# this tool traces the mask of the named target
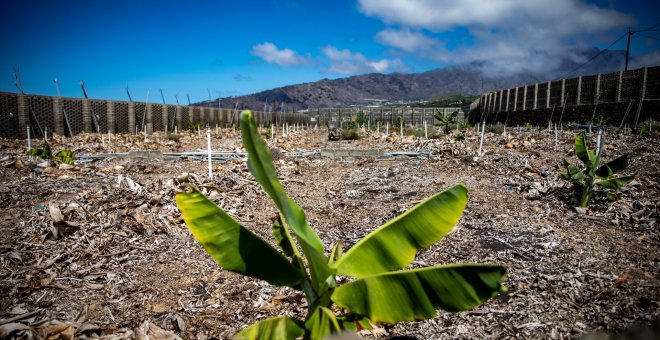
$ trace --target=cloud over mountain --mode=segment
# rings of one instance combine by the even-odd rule
[[[617,37],[608,35],[614,29],[622,29],[635,23],[635,19],[626,14],[577,0],[528,0],[524,1],[504,0],[493,1],[487,0],[392,0],[388,1],[368,0],[359,0],[359,8],[362,13],[381,20],[391,26],[377,33],[374,39],[379,43],[410,53],[416,53],[428,59],[451,63],[479,61],[484,72],[493,75],[512,73],[545,73],[557,69],[564,58],[579,62],[584,62],[582,50],[593,45],[585,42],[598,35],[606,35],[608,40]],[[455,32],[465,30],[463,42],[454,41],[450,49],[438,36],[448,32]]]

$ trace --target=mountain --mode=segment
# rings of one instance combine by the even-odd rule
[[[598,56],[580,68],[581,64],[569,59],[562,60],[560,67],[553,72],[543,74],[523,73],[515,75],[486,76],[483,71],[487,66],[487,62],[475,62],[436,69],[420,73],[404,74],[400,73],[384,74],[375,73],[336,79],[323,79],[319,81],[286,86],[248,95],[224,98],[198,103],[194,105],[232,108],[238,103],[241,109],[263,110],[265,104],[269,104],[276,112],[282,105],[288,109],[300,109],[324,107],[335,107],[349,105],[363,105],[376,102],[403,102],[439,99],[455,94],[468,95],[480,94],[490,91],[557,79],[561,77],[574,77],[581,75],[610,72],[622,69],[625,55],[625,51],[603,51],[593,49],[585,52],[581,59],[586,60]]]

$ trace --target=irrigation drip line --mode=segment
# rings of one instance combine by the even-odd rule
[[[193,152],[167,153],[151,152],[108,153],[91,155],[80,154],[75,159],[80,163],[89,163],[103,159],[142,159],[146,160],[161,159],[165,160],[188,159],[195,159],[206,160],[210,154],[206,151],[195,151]],[[377,160],[390,160],[396,157],[401,157],[427,159],[435,155],[434,153],[427,151],[393,151],[383,153],[382,156],[373,157]],[[215,151],[210,153],[212,161],[217,161],[224,162],[232,160],[244,159],[248,157],[247,152],[233,152]],[[295,152],[283,153],[286,158],[321,158],[321,150],[319,149],[309,151],[301,149]]]

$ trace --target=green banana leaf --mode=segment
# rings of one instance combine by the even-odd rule
[[[304,335],[304,329],[297,324],[294,319],[284,316],[276,316],[278,317],[269,318],[253,324],[252,325],[236,334],[232,339],[241,340],[254,340],[287,339],[295,339]]]
[[[626,177],[609,178],[605,180],[598,180],[596,183],[602,187],[617,190],[619,189],[634,179],[634,176],[624,176]]]
[[[194,188],[192,192],[181,192],[176,195],[177,204],[184,220],[194,236],[211,256],[218,263],[225,269],[263,280],[277,286],[294,286],[300,283],[304,275],[300,270],[296,268],[283,256],[262,239],[239,224],[214,203]]]
[[[291,258],[295,256],[297,252],[294,243],[281,219],[281,215],[279,213],[272,225],[272,231],[274,235],[276,242],[285,255]]]
[[[609,177],[614,174],[624,170],[628,168],[629,164],[628,160],[629,154],[625,154],[601,166],[596,170],[595,174],[600,177],[605,177],[605,178]]]
[[[359,278],[378,274],[402,268],[410,264],[413,260],[418,250],[428,247],[444,236],[456,225],[467,203],[467,190],[463,184],[458,184],[427,199],[401,215],[383,225],[368,235],[352,247],[331,266],[339,274],[353,276]]]
[[[593,162],[595,158],[595,153],[593,150],[589,150],[587,146],[586,135],[584,131],[582,131],[576,136],[575,141],[575,152],[578,158],[584,163],[586,167],[593,167]]]
[[[332,274],[327,263],[322,242],[318,236],[307,223],[304,212],[301,207],[287,195],[277,177],[276,170],[273,164],[272,157],[265,143],[258,133],[251,111],[247,110],[240,113],[241,132],[244,145],[248,153],[248,168],[257,181],[271,198],[283,216],[286,224],[290,226],[300,243],[302,249],[308,261],[312,278],[312,285],[316,292],[320,292],[323,284]]]
[[[315,310],[313,314],[309,317],[305,323],[305,328],[308,330],[310,339],[324,339],[328,335],[332,333],[338,333],[342,330],[334,313],[329,309],[325,307],[320,307]]]
[[[392,324],[397,322],[428,319],[436,316],[436,307],[452,312],[470,309],[507,290],[501,283],[505,273],[505,268],[499,265],[455,264],[454,265],[436,266],[417,269],[400,271],[359,279],[337,287],[332,296],[332,300],[341,307],[348,309],[353,313],[367,317],[372,321]]]
[[[58,151],[53,158],[55,161],[66,164],[73,165],[74,163],[75,158],[75,154],[73,151],[66,149]]]

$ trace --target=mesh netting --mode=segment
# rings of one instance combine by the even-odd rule
[[[619,72],[610,73],[601,75],[599,90],[598,103],[604,103],[615,102],[616,100],[617,84]]]
[[[92,113],[95,117],[100,129],[100,132],[104,133],[108,132],[107,117],[107,113],[108,107],[106,101],[94,100],[90,100],[90,108]],[[92,127],[96,132],[96,127],[92,120]]]
[[[164,131],[163,118],[163,106],[158,104],[151,104],[152,118],[152,123],[153,131]]]
[[[113,106],[115,114],[115,118],[116,132],[121,133],[131,132],[129,128],[129,103],[125,102],[114,102]]]
[[[1,93],[0,96],[0,136],[10,138],[19,138],[23,136],[20,130],[19,132],[18,111],[17,95]]]
[[[67,98],[62,100],[63,108],[66,112],[70,125],[71,130],[74,135],[79,133],[84,132],[84,123],[82,105],[82,100],[76,99]]]

